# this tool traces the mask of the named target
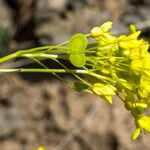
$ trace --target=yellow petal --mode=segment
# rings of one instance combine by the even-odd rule
[[[112,96],[104,96],[104,99],[111,104],[113,103],[112,100]]]
[[[38,147],[38,150],[45,150],[45,148],[43,147]]]
[[[150,116],[143,116],[141,117],[136,120],[138,127],[144,130],[145,132],[150,133]]]
[[[141,130],[139,129],[141,128],[136,128],[132,135],[131,139],[134,141],[135,140],[136,140],[139,135]]]
[[[105,23],[100,26],[100,29],[104,32],[108,32],[110,28],[111,29],[112,28],[112,24],[114,24],[110,21],[109,21]]]
[[[100,28],[101,27],[96,27],[92,28],[90,35],[93,37],[98,37],[102,32]]]

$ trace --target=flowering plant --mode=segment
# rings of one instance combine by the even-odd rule
[[[141,32],[136,29],[134,25],[129,25],[129,29],[130,35],[125,35],[115,36],[109,31],[112,27],[112,22],[108,21],[99,27],[94,27],[89,34],[84,34],[78,33],[74,35],[67,41],[63,43],[57,45],[47,46],[43,46],[26,50],[20,50],[14,53],[1,58],[0,59],[0,64],[14,58],[18,57],[22,57],[26,58],[31,59],[37,63],[42,67],[38,68],[26,68],[0,69],[0,72],[8,73],[9,72],[29,72],[52,73],[52,74],[66,83],[72,88],[80,92],[86,92],[94,94],[102,98],[111,104],[112,104],[112,96],[118,96],[123,103],[125,107],[132,115],[135,121],[136,128],[132,135],[132,140],[136,140],[140,133],[141,132],[150,133],[150,116],[145,115],[145,111],[150,108],[150,54],[148,51],[149,43],[144,40],[139,38]],[[61,68],[54,69],[50,68],[44,64],[40,58],[49,59],[59,64]],[[60,76],[61,73],[70,73],[77,79],[74,83],[65,79]],[[61,60],[67,60],[72,64],[72,68],[68,68]],[[93,41],[88,40],[91,38]]]

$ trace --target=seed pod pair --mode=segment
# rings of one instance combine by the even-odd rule
[[[69,43],[69,52],[70,54],[69,59],[72,64],[77,67],[81,67],[85,65],[86,61],[86,57],[84,53],[85,50],[87,46],[87,40],[85,35],[80,33],[73,35],[70,40]]]

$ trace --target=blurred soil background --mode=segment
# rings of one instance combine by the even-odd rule
[[[134,128],[134,123],[132,117],[124,108],[123,104],[116,98],[114,98],[114,103],[111,105],[95,96],[83,93],[81,94],[71,89],[61,81],[48,74],[33,74],[1,74],[0,79],[0,150],[36,150],[38,146],[42,145],[48,150],[134,150],[150,150],[150,135],[146,135],[142,134],[137,141],[132,142],[130,138]],[[110,20],[114,22],[114,26],[112,31],[116,34],[128,33],[128,25],[132,23],[142,30],[142,37],[147,40],[150,40],[150,0],[0,0],[0,57],[18,50],[44,45],[54,44],[65,41],[73,34],[78,32],[89,33],[92,27],[98,26],[104,22]],[[36,65],[33,62],[24,60],[19,60],[15,63],[13,60],[11,63],[0,66],[15,67],[25,66],[32,67]],[[68,75],[63,77],[73,80]],[[46,60],[48,64],[50,62]]]

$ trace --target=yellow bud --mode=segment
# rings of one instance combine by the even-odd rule
[[[108,96],[115,95],[115,91],[117,89],[113,86],[109,84],[103,85],[105,84],[99,83],[95,83],[92,88],[93,92],[97,95],[102,96]]]
[[[132,33],[136,32],[136,28],[132,23],[129,27],[130,32]]]
[[[114,57],[110,57],[109,61],[110,63],[114,63],[116,60],[116,58]]]
[[[93,37],[97,37],[101,35],[102,31],[101,31],[100,27],[95,27],[93,28],[92,29],[90,35]]]
[[[146,103],[143,102],[145,101],[141,102],[135,102],[135,107],[146,108],[148,108],[149,105]]]
[[[119,46],[124,49],[137,48],[139,46],[139,42],[136,40],[130,40],[128,37],[128,41],[121,41],[119,42]]]
[[[146,102],[145,104],[144,101],[142,102],[135,102],[134,105],[135,109],[138,114],[143,114],[146,108],[150,107],[149,106]]]
[[[141,131],[141,129],[140,128],[136,128],[132,135],[131,139],[134,141],[135,140],[136,140],[139,135]]]
[[[150,133],[150,116],[143,116],[139,118],[136,120],[136,122],[137,126],[145,131],[145,132]]]
[[[109,21],[105,23],[100,26],[100,29],[104,32],[108,32],[110,28],[111,29],[112,28],[112,24],[114,24],[110,21]]]
[[[136,31],[138,32],[135,32],[128,36],[128,38],[133,40],[137,40],[137,39],[141,33],[141,31]]]
[[[108,102],[111,104],[112,104],[112,96],[104,96],[103,98]]]
[[[101,72],[105,74],[110,74],[111,73],[109,69],[107,68],[104,68],[100,69]]]
[[[104,35],[101,35],[105,33],[108,32],[108,30],[112,28],[112,22],[109,21],[103,24],[99,27],[96,27],[92,28],[90,35],[95,38],[96,36],[96,38],[100,36],[104,36]],[[107,37],[109,34],[107,33]],[[106,36],[105,34],[105,38]],[[97,38],[96,40],[98,40]]]

